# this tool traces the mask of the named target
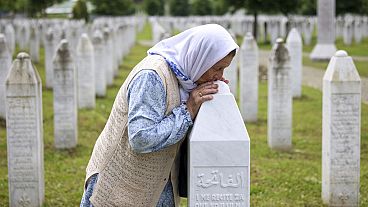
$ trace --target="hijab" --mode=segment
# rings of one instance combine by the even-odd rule
[[[189,96],[189,93],[198,86],[195,83],[203,74],[215,64],[226,56],[232,51],[239,48],[227,30],[218,24],[206,24],[186,30],[172,37],[163,40],[159,42],[147,51],[150,56],[155,54],[164,57],[171,69],[178,79],[180,86],[180,96],[182,102],[186,102]]]

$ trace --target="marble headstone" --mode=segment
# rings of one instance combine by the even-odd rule
[[[78,127],[77,116],[77,87],[75,63],[70,48],[69,44],[67,40],[63,39],[59,45],[55,56],[53,61],[54,77],[53,81],[54,107],[54,144],[56,148],[74,148],[77,144],[77,131]]]
[[[291,75],[290,73],[292,88],[292,96],[295,97],[301,97],[302,93],[302,58],[303,60],[302,54],[303,50],[302,49],[302,39],[300,35],[297,30],[294,27],[289,33],[286,42],[290,57]]]
[[[106,78],[106,72],[104,55],[104,45],[103,34],[99,31],[101,30],[96,30],[94,33],[92,41],[93,43],[94,50],[95,70],[95,82],[96,96],[103,97],[106,95],[106,85],[107,87]]]
[[[224,71],[224,76],[228,81],[229,79],[229,85],[231,93],[233,93],[234,96],[237,97],[238,79],[238,70],[239,54],[236,54],[228,67]],[[236,35],[232,34],[234,41],[236,41],[235,36]]]
[[[105,48],[104,57],[105,63],[106,77],[107,85],[109,86],[113,84],[114,75],[113,72],[113,57],[111,53],[112,43],[110,32],[110,30],[107,26],[103,31],[103,35],[105,44]]]
[[[6,106],[7,116],[6,120],[7,134],[7,143],[9,196],[10,206],[27,206],[38,207],[42,206],[44,199],[44,176],[43,153],[43,131],[42,108],[42,89],[41,80],[38,73],[32,64],[29,55],[25,53],[19,53],[11,68],[6,81]]]
[[[188,180],[189,188],[188,206],[192,207],[207,206],[235,206],[248,207],[250,200],[250,142],[248,134],[234,97],[230,92],[228,85],[221,81],[217,81],[219,88],[219,92],[215,94],[213,100],[205,102],[201,106],[189,137],[189,176]]]
[[[318,19],[317,17],[318,24],[317,28],[318,32],[317,44],[314,48],[309,57],[313,60],[329,60],[333,56],[336,51],[335,40],[335,0],[318,0],[317,9],[317,13]]]
[[[30,54],[32,62],[34,62],[38,63],[39,61],[39,56],[40,40],[38,27],[36,25],[31,27],[30,38]]]
[[[8,47],[10,51],[11,54],[13,54],[15,50],[15,37],[16,39],[15,34],[14,28],[11,24],[7,24],[5,28],[5,33],[3,34],[5,34],[8,45]]]
[[[5,120],[6,116],[5,100],[6,96],[5,91],[5,83],[8,72],[10,70],[11,64],[11,54],[7,44],[7,41],[4,35],[5,34],[0,33],[0,118]]]
[[[87,34],[83,33],[80,39],[78,44],[76,54],[77,52],[77,61],[78,93],[78,108],[95,108],[95,74],[94,53],[94,49],[92,44]]]
[[[331,59],[327,69],[323,78],[323,103],[322,158],[322,198],[324,203],[330,206],[359,206],[360,172],[361,109],[361,81],[352,59],[345,51],[337,51],[335,55]]]
[[[52,88],[53,78],[53,72],[52,63],[52,59],[55,53],[55,49],[56,47],[54,39],[53,29],[51,28],[49,28],[46,34],[45,41],[45,68],[46,84],[46,88]]]
[[[278,38],[273,48],[271,53],[268,71],[268,140],[268,144],[271,149],[286,151],[291,149],[292,145],[292,95],[290,75],[291,71],[289,53],[281,38]]]
[[[257,121],[258,107],[258,75],[259,65],[258,58],[259,60],[258,53],[258,46],[251,33],[247,33],[247,34],[244,38],[243,42],[240,49],[240,72],[239,70],[240,78],[240,109],[243,119],[247,122],[253,122]]]

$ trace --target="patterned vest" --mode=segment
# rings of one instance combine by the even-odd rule
[[[167,103],[166,115],[171,113],[172,109],[180,104],[180,100],[179,89],[177,79],[168,66],[166,62],[161,56],[155,55],[149,55],[136,65],[130,73],[120,89],[114,102],[111,113],[103,130],[96,142],[89,162],[86,171],[86,180],[95,173],[99,173],[98,180],[95,186],[91,200],[92,204],[97,207],[101,206],[106,207],[112,206],[131,207],[155,207],[169,178],[172,181],[176,206],[179,206],[179,199],[177,186],[178,164],[178,154],[181,142],[171,146],[161,151],[150,153],[137,153],[132,150],[128,138],[127,126],[128,118],[127,90],[130,82],[138,72],[144,69],[154,69],[159,75],[164,84],[167,97],[166,103]]]

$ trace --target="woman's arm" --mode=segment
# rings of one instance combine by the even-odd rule
[[[131,82],[128,88],[127,98],[129,106],[128,117],[128,130],[129,142],[134,151],[142,153],[146,153],[158,151],[176,143],[182,139],[186,133],[188,129],[193,123],[190,115],[185,105],[183,104],[173,109],[171,113],[167,116],[165,116],[166,107],[166,94],[163,83],[159,75],[154,70],[141,70],[134,78]],[[169,87],[167,90],[171,90]]]

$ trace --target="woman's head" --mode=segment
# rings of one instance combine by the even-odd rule
[[[173,69],[177,76],[181,86],[181,96],[185,95],[183,91],[187,93],[194,89],[197,86],[196,83],[205,73],[219,63],[222,68],[226,63],[230,63],[232,58],[225,58],[231,52],[239,48],[231,36],[222,26],[215,24],[206,24],[208,25],[203,25],[189,29],[170,38],[163,40],[158,43],[147,52],[150,54],[159,54],[175,64],[180,74],[178,74]],[[184,99],[188,97],[187,95]]]

